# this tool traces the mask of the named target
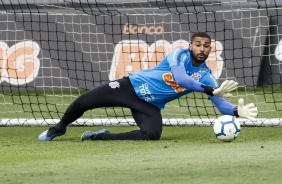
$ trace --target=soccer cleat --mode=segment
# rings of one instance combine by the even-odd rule
[[[50,128],[39,135],[37,139],[40,141],[50,141],[56,137],[59,136],[64,135],[66,133],[66,129],[63,131],[59,131],[54,127],[50,127]]]
[[[96,137],[100,134],[105,133],[110,133],[108,130],[104,129],[100,130],[98,132],[86,131],[86,132],[82,134],[81,139],[82,141],[91,140],[96,140],[95,137]]]

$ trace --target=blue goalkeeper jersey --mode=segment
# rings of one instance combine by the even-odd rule
[[[168,54],[158,65],[152,68],[147,69],[139,71],[133,74],[129,74],[129,78],[134,88],[137,95],[142,99],[156,106],[161,109],[163,109],[166,103],[178,98],[184,95],[193,91],[182,87],[177,84],[174,80],[170,67],[177,65],[178,66],[184,66],[187,74],[195,80],[209,86],[218,87],[218,83],[214,76],[212,75],[211,71],[204,61],[200,66],[196,67],[192,67],[192,60],[191,55],[189,49],[177,49]]]

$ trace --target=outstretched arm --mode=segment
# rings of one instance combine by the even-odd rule
[[[204,92],[204,89],[205,88],[201,87],[202,83],[196,81],[189,76],[188,76],[184,67],[182,66],[172,66],[171,69],[173,75],[176,83],[181,86],[194,91],[200,92]]]
[[[244,99],[240,98],[238,102],[238,106],[235,106],[224,99],[224,98],[213,96],[210,97],[211,100],[222,114],[245,118],[249,119],[252,121],[256,121],[256,117],[258,116],[258,111],[257,107],[253,103],[245,105],[244,103]]]
[[[237,106],[234,105],[224,99],[225,98],[214,96],[210,96],[210,99],[221,113],[225,115],[237,116],[238,118],[238,113],[234,112],[237,110]]]
[[[176,83],[181,86],[191,90],[199,92],[203,92],[209,95],[214,96],[229,97],[233,95],[228,92],[235,90],[237,87],[238,83],[234,81],[228,80],[224,81],[219,88],[216,89],[211,86],[207,86],[201,83],[194,80],[189,76],[188,76],[184,67],[182,66],[172,66],[171,69],[173,75]]]

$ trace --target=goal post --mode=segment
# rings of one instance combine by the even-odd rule
[[[251,126],[282,126],[282,2],[275,0],[262,1],[258,0],[177,0],[165,1],[151,0],[141,1],[121,0],[117,1],[109,0],[104,1],[72,0],[57,1],[53,0],[28,0],[24,1],[2,0],[0,4],[0,87],[0,126],[49,126],[57,123],[70,103],[83,93],[109,81],[114,80],[140,70],[156,66],[166,54],[175,49],[189,46],[191,35],[196,32],[206,32],[212,37],[212,51],[206,62],[220,83],[227,79],[234,80],[239,83],[239,87],[228,100],[235,105],[239,98],[244,98],[246,103],[255,103],[259,110],[258,122],[254,122],[244,119],[239,119],[242,125]],[[221,115],[205,94],[197,93],[191,93],[167,104],[162,112],[164,125],[192,125],[207,126],[212,124],[215,118]],[[121,107],[95,109],[87,112],[72,125],[89,126],[102,125],[135,125],[129,110]]]

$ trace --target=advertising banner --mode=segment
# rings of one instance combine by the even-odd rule
[[[1,81],[3,88],[9,88],[13,87],[20,88],[32,87],[48,89],[49,88],[56,89],[67,88],[91,89],[102,83],[128,75],[128,73],[152,67],[158,64],[164,56],[174,49],[188,47],[191,35],[196,32],[206,32],[212,37],[212,51],[207,61],[208,65],[217,79],[221,82],[226,79],[232,79],[238,81],[239,85],[254,86],[268,81],[258,79],[265,72],[261,72],[262,59],[265,58],[265,48],[268,37],[269,23],[268,13],[264,10],[256,9],[248,11],[235,10],[231,11],[218,11],[198,13],[167,13],[167,10],[149,8],[137,13],[134,11],[130,14],[126,13],[104,14],[105,15],[80,12],[81,6],[76,9],[68,12],[59,9],[55,12],[23,13],[6,13],[0,12],[0,41]],[[278,56],[276,64],[281,68],[281,58],[278,53],[282,53],[281,48],[270,49],[268,54]],[[272,77],[281,80],[281,76],[277,75]],[[131,8],[126,11],[131,12]]]

